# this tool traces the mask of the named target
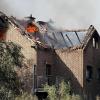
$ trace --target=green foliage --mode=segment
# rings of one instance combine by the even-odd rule
[[[0,65],[4,65],[3,66],[8,64],[11,65],[11,67],[18,66],[22,66],[21,65],[23,61],[24,56],[23,55],[21,52],[21,47],[20,46],[15,44],[16,43],[10,42],[0,42],[0,59],[1,63],[0,61],[1,64]],[[12,66],[12,65],[13,65],[14,66]]]
[[[63,80],[59,85],[59,93],[61,97],[65,96],[66,94],[70,94],[71,89],[70,88],[70,84],[65,84],[67,83]]]
[[[15,100],[39,100],[35,97],[37,96],[30,95],[32,94],[24,93],[23,94],[15,98]]]
[[[55,86],[56,85],[50,86],[46,84],[44,87],[44,90],[48,92],[48,98],[51,100],[57,100],[57,90]]]
[[[3,86],[0,86],[0,100],[14,100],[14,95],[11,90],[10,90]]]
[[[44,90],[48,92],[48,99],[51,100],[82,100],[80,96],[78,95],[71,94],[73,95],[70,94],[71,91],[70,84],[65,82],[66,81],[62,81],[59,85],[58,89],[55,85],[51,86],[47,85],[47,83],[44,87]]]
[[[71,100],[82,100],[82,99],[79,95],[75,95],[73,94],[71,98]]]
[[[21,86],[20,87],[20,82],[18,78],[17,74],[15,70],[15,66],[16,67],[20,65],[21,67],[21,63],[23,59],[23,56],[20,51],[21,51],[21,47],[11,42],[0,42],[0,100],[7,100],[12,97],[17,95],[20,94]],[[12,100],[14,99],[9,99]]]

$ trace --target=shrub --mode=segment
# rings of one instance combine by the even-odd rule
[[[11,90],[9,90],[5,87],[4,86],[0,86],[0,100],[14,100],[14,95]]]
[[[65,84],[67,83],[63,80],[59,85],[59,96],[61,97],[58,97],[62,100],[65,100],[70,93],[71,89],[69,84]]]
[[[80,96],[78,95],[71,94],[71,89],[70,84],[65,82],[66,81],[62,81],[57,88],[55,85],[51,86],[47,85],[47,83],[44,87],[44,90],[48,92],[48,98],[46,99],[53,100],[82,100]]]
[[[71,98],[71,100],[82,100],[82,99],[79,95],[75,95],[73,94]]]
[[[55,86],[56,85],[50,86],[46,84],[44,87],[44,91],[47,91],[48,93],[48,99],[53,100],[57,100],[57,90]]]
[[[15,100],[37,100],[37,97],[32,95],[32,94],[27,93],[23,93],[23,94],[15,98]]]

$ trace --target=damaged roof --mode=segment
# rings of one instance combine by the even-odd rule
[[[92,32],[96,30],[95,29],[92,25],[87,29],[73,30],[66,30],[62,31],[50,32],[48,30],[47,34],[45,34],[46,36],[45,40],[47,40],[47,42],[51,42],[49,44],[53,45],[54,49],[68,48],[72,48],[79,47],[86,44],[86,42],[90,36],[90,34],[94,33]]]
[[[65,30],[59,31],[59,30],[54,28],[51,24],[47,22],[41,21],[34,22],[35,25],[39,28],[39,32],[36,33],[38,37],[37,38],[39,39],[33,40],[33,35],[29,34],[31,33],[26,32],[25,28],[27,23],[27,20],[26,22],[23,18],[23,20],[19,20],[12,16],[12,17],[9,18],[10,22],[14,24],[16,27],[20,29],[20,33],[24,36],[28,36],[28,38],[29,38],[34,42],[36,42],[45,47],[49,47],[53,49],[71,48],[76,48],[80,47],[84,45],[86,45],[86,44],[88,40],[91,36],[95,30],[95,28],[91,25],[89,28],[89,29],[72,30]],[[2,18],[1,16],[5,15],[6,14],[0,13],[0,18]],[[1,26],[1,21],[0,24]],[[32,17],[31,15],[30,17]]]

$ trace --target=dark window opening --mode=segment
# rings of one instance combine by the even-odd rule
[[[51,65],[50,64],[46,64],[46,71],[47,81],[48,85],[52,85],[52,81],[51,76],[52,78],[51,74],[52,75]]]
[[[97,49],[99,48],[99,44],[98,37],[96,36],[94,37],[93,38],[93,47]]]
[[[97,79],[100,80],[100,68],[98,68],[97,71]]]
[[[46,76],[52,75],[51,74],[51,65],[50,64],[46,64]]]
[[[87,81],[91,81],[93,77],[92,75],[93,75],[92,67],[91,66],[87,66],[86,73],[86,79]]]
[[[33,72],[35,76],[36,74],[36,65],[33,65]]]

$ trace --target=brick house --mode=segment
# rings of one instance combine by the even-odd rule
[[[64,79],[69,81],[71,85],[73,92],[77,94],[81,94],[83,96],[84,100],[95,100],[96,96],[100,96],[100,83],[99,85],[100,79],[100,38],[97,31],[96,30],[92,25],[86,30],[65,30],[60,32],[56,31],[49,26],[49,29],[47,23],[42,21],[34,22],[34,26],[35,25],[39,28],[39,32],[35,32],[35,36],[33,33],[32,35],[28,34],[24,28],[14,19],[8,19],[9,25],[10,26],[6,29],[8,30],[3,33],[6,33],[6,37],[5,40],[7,41],[11,41],[21,46],[22,48],[22,53],[23,53],[25,57],[24,61],[26,65],[21,68],[17,69],[18,75],[23,79],[21,80],[25,81],[24,88],[30,92],[43,92],[42,89],[44,84],[48,83],[50,85],[54,84],[58,84]],[[1,30],[0,33],[1,35]]]
[[[54,56],[58,59],[56,59],[55,68],[57,69],[55,73],[61,76],[70,80],[73,90],[76,93],[83,94],[85,100],[95,100],[97,95],[100,95],[100,83],[99,85],[100,79],[99,81],[100,75],[99,69],[100,61],[100,38],[97,31],[96,30],[93,26],[90,26],[85,35],[82,42],[77,46],[76,46],[69,48],[68,47],[63,49],[59,49],[54,52],[56,52],[56,56]],[[78,35],[78,32],[77,33]]]

